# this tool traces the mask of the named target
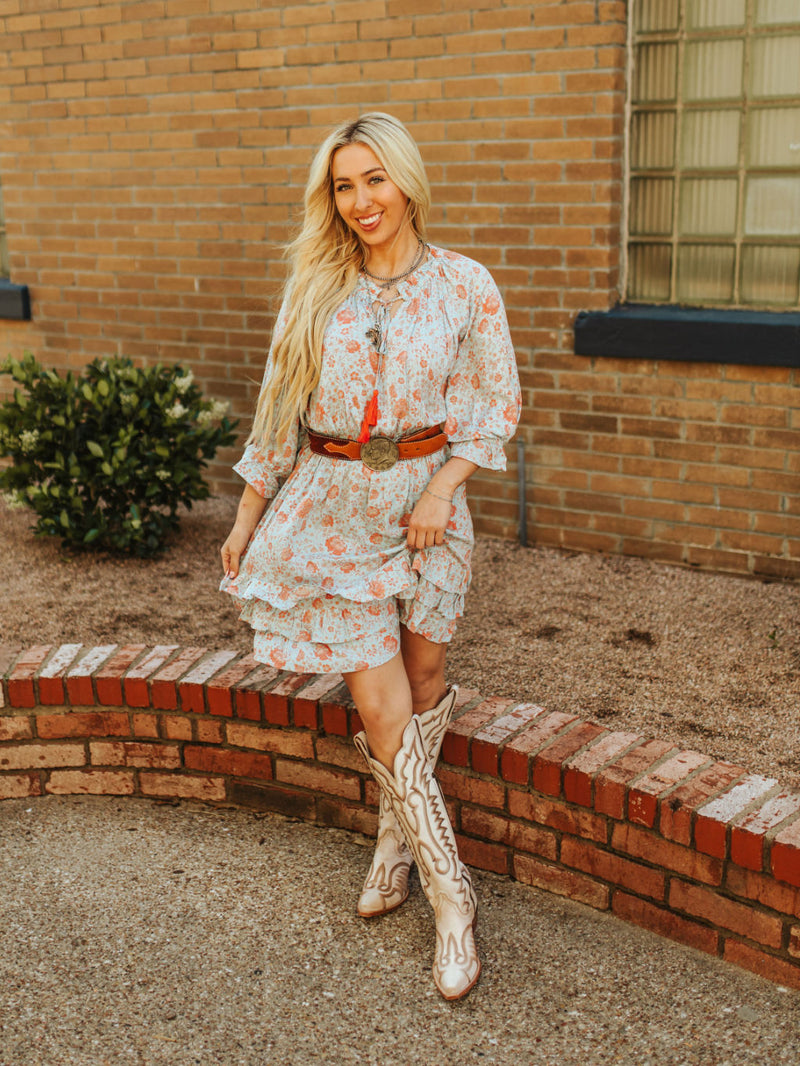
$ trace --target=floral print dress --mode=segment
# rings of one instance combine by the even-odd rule
[[[514,432],[521,408],[516,362],[501,296],[487,270],[469,258],[431,246],[424,264],[396,285],[397,297],[385,327],[385,357],[378,378],[378,422],[372,434],[398,438],[443,422],[450,444],[432,455],[399,461],[389,470],[375,472],[362,463],[312,454],[298,422],[285,441],[249,446],[234,468],[263,498],[274,498],[254,533],[236,578],[223,581],[221,588],[234,596],[253,632],[256,659],[295,672],[346,672],[377,666],[393,657],[400,647],[400,624],[440,644],[452,639],[469,583],[473,533],[464,484],[455,491],[444,544],[416,551],[407,549],[405,526],[428,481],[449,456],[460,456],[486,469],[505,470],[504,445]],[[378,355],[366,334],[374,324],[381,288],[365,276],[333,316],[325,334],[321,377],[308,405],[308,425],[319,433],[340,438],[357,439],[367,403],[376,385]],[[283,308],[275,329],[282,327]]]

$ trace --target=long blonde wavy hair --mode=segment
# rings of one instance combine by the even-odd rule
[[[321,145],[312,162],[304,197],[304,215],[300,233],[285,250],[291,267],[284,290],[286,308],[280,334],[274,338],[270,371],[262,386],[248,443],[262,444],[274,435],[277,441],[283,440],[297,417],[304,421],[308,401],[320,378],[324,332],[334,311],[356,287],[359,272],[366,262],[364,245],[339,215],[335,203],[331,167],[335,151],[352,144],[363,144],[373,151],[390,178],[407,198],[406,219],[419,239],[425,240],[431,193],[419,149],[405,126],[390,114],[370,112],[333,130]]]

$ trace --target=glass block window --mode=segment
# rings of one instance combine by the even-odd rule
[[[627,265],[627,300],[636,302],[786,309],[800,307],[800,0],[634,0],[633,15]]]

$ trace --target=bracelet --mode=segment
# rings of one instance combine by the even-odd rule
[[[424,491],[432,496],[437,499],[447,502],[452,503],[452,497],[447,497],[434,493],[430,489],[426,487]]]

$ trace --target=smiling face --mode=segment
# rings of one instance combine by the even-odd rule
[[[331,172],[336,207],[343,221],[357,235],[368,250],[368,254],[387,252],[403,255],[409,246],[417,242],[406,213],[408,198],[390,178],[373,151],[364,144],[354,143],[338,149],[332,157]]]

